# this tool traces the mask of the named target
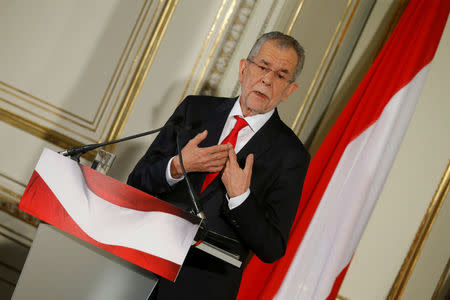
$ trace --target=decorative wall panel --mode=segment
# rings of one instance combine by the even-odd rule
[[[65,146],[75,143],[88,143],[104,141],[117,116],[126,104],[125,96],[136,73],[140,59],[144,54],[150,40],[156,44],[161,37],[154,36],[165,8],[171,1],[135,1],[131,3],[123,1],[77,1],[71,3],[47,0],[33,5],[26,5],[21,1],[16,1],[0,11],[0,18],[4,24],[0,31],[6,46],[0,49],[0,102],[2,120],[47,140]],[[36,132],[36,127],[41,128],[41,133]],[[20,119],[15,123],[11,119]]]

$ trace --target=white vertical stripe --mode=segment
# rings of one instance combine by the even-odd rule
[[[413,113],[416,104],[428,70],[428,64],[413,78],[409,84],[396,93],[384,109],[378,120],[347,146],[338,164],[299,248],[294,258],[275,299],[325,299],[329,294],[336,278],[349,262],[360,239],[386,178]]]
[[[149,212],[139,211],[118,206],[111,203],[99,197],[91,191],[87,185],[80,167],[77,163],[48,149],[45,148],[35,169],[58,199],[66,211],[83,231],[93,239],[104,244],[122,246],[134,249],[157,256],[181,265],[189,249],[199,227],[180,217],[159,211]]]

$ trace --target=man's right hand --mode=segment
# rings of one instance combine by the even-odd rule
[[[205,130],[198,134],[185,145],[181,152],[186,173],[195,172],[210,172],[212,173],[221,171],[225,165],[228,158],[228,151],[232,148],[232,144],[217,145],[203,148],[197,147],[207,136],[208,132]],[[170,167],[171,176],[174,178],[178,178],[182,176],[182,172],[178,155],[172,161]]]

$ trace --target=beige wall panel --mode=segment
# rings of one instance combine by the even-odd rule
[[[71,146],[75,142],[87,143],[104,138],[113,120],[112,116],[117,113],[125,89],[143,47],[138,47],[147,39],[163,6],[161,1],[143,0],[133,2],[100,0],[92,1],[66,1],[46,0],[38,2],[20,1],[0,1],[0,38],[3,42],[0,51],[0,102],[0,130],[5,146],[0,149],[0,199],[17,202],[34,168],[43,147],[60,150],[55,144]]]
[[[136,1],[132,2],[99,0],[93,1],[62,1],[48,0],[37,2],[32,2],[22,1],[2,1],[0,12],[0,34],[4,43],[0,50],[0,102],[1,108],[63,134],[85,143],[102,139],[103,129],[111,124],[110,115],[117,113],[121,85],[126,83],[127,71],[132,70],[134,56],[138,55],[139,41],[144,38],[142,27],[134,24],[152,24],[152,12],[158,12],[161,7],[157,1]],[[134,41],[129,37],[138,37]],[[148,8],[150,13],[145,15]]]
[[[6,124],[2,126],[2,138],[7,142],[0,149],[1,164],[0,165],[0,186],[7,188],[21,196],[37,162],[43,147],[47,147],[56,151],[57,147],[41,139],[31,135],[15,127]]]
[[[299,88],[291,96],[291,105],[287,101],[280,106],[280,112],[283,116],[286,123],[290,125],[294,122],[297,113],[305,97],[319,67],[339,23],[343,17],[349,0],[328,1],[326,0],[315,1],[305,0],[302,7],[300,14],[292,30],[291,34],[298,39],[305,49],[306,58],[303,72],[299,78]],[[293,107],[292,103],[296,103]]]
[[[448,134],[450,127],[450,102],[448,98],[450,91],[448,81],[450,66],[450,25],[448,22],[427,78],[414,114],[388,178],[355,255],[341,290],[340,294],[351,299],[383,299],[387,296],[397,274],[418,229],[421,221],[432,198],[450,158],[450,140]],[[442,270],[433,269],[433,273],[421,278],[430,281],[421,283],[425,286],[436,285],[435,278],[441,274]]]
[[[432,299],[433,294],[443,272],[450,257],[450,236],[449,232],[450,226],[450,194],[448,194],[442,206],[434,224],[429,234],[429,236],[423,248],[420,256],[408,281],[402,297],[405,299],[417,300],[426,299]]]

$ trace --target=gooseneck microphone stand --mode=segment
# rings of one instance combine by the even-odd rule
[[[114,144],[125,141],[156,133],[160,131],[164,128],[172,125],[173,124],[168,124],[164,126],[157,129],[152,130],[138,134],[111,141],[107,142],[99,143],[84,145],[61,151],[57,152],[63,155],[64,156],[68,156],[72,159],[78,162],[80,162],[80,156],[84,154],[89,151],[108,145]]]

